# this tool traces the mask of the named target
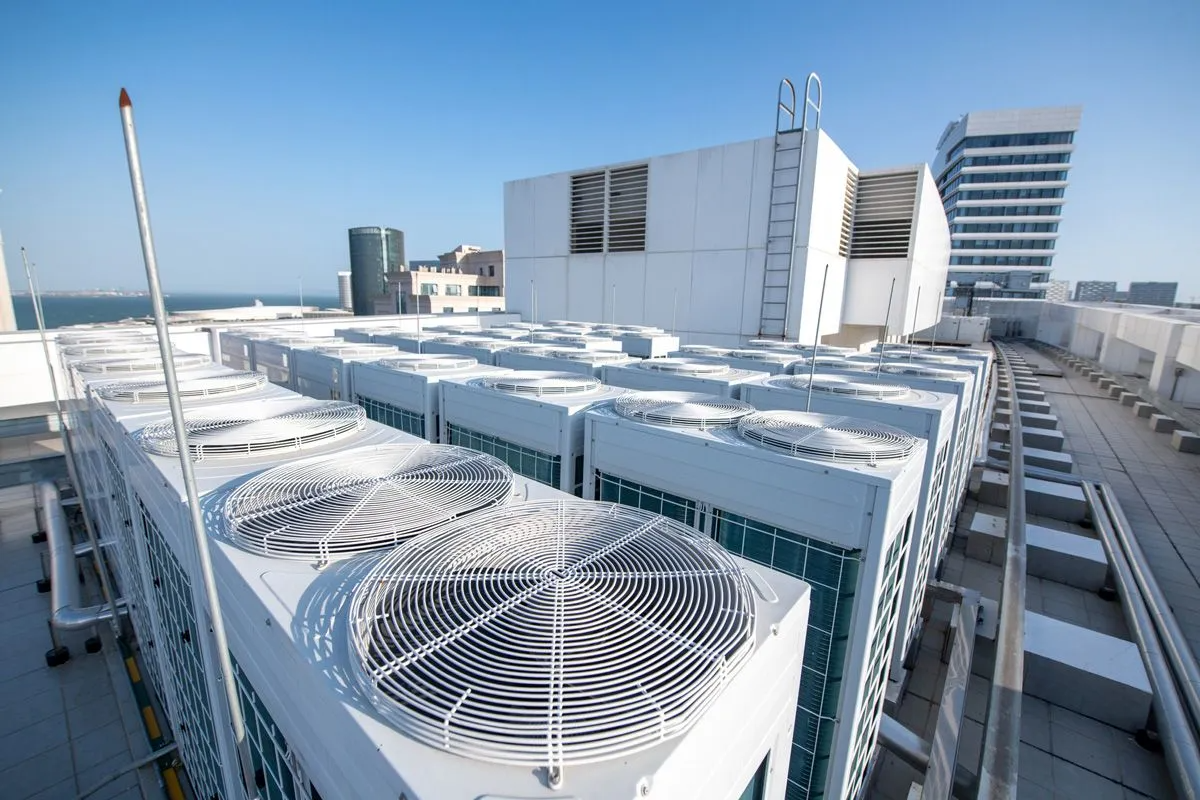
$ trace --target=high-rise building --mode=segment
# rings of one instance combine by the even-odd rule
[[[1135,304],[1165,306],[1174,306],[1178,286],[1178,282],[1129,282],[1128,303]]]
[[[338,286],[339,308],[349,311],[353,309],[352,286],[352,273],[349,271],[341,271],[337,272]]]
[[[360,227],[350,229],[349,233],[352,309],[355,315],[371,315],[375,313],[375,301],[387,296],[387,275],[399,271],[405,263],[404,234],[400,230],[382,227]]]
[[[1117,297],[1117,283],[1113,281],[1080,281],[1076,283],[1074,300],[1078,302],[1114,302]]]
[[[1045,292],[1045,299],[1054,302],[1066,302],[1070,300],[1070,282],[1065,280],[1051,280]]]
[[[958,307],[968,307],[973,297],[1043,298],[1048,285],[1066,190],[1075,133],[1079,128],[1082,110],[1078,105],[1061,107],[971,112],[948,124],[937,145],[937,154],[932,166],[950,226],[952,241],[948,293],[956,297]]]

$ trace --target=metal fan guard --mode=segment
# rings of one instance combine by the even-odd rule
[[[150,372],[161,372],[163,368],[163,362],[161,358],[144,358],[122,359],[117,358],[85,361],[75,364],[75,369],[82,373],[89,374],[131,373]],[[182,353],[176,353],[173,360],[175,368],[187,368],[207,365],[212,363],[210,357],[204,354]]]
[[[570,500],[523,503],[482,512],[418,537],[388,553],[356,589],[350,605],[349,641],[354,678],[378,711],[407,736],[435,748],[477,760],[510,765],[561,767],[626,757],[686,733],[716,699],[753,653],[755,610],[747,580],[731,557],[711,540],[676,521],[618,504]]]
[[[436,354],[401,354],[379,360],[378,364],[385,367],[398,370],[416,372],[434,372],[453,371],[467,369],[478,365],[478,361],[472,357]]]
[[[734,426],[742,418],[756,410],[749,404],[715,395],[695,392],[663,391],[632,392],[617,398],[613,409],[621,416],[635,421],[678,428],[705,429]]]
[[[723,362],[692,358],[666,357],[664,358],[647,359],[634,366],[649,370],[676,374],[698,376],[716,376],[728,374],[732,369]]]
[[[242,394],[257,391],[267,383],[266,375],[255,372],[244,371],[230,374],[189,378],[179,381],[179,396],[184,399],[219,397]],[[169,399],[165,381],[123,381],[100,386],[95,392],[106,400],[132,403],[165,402]]]
[[[917,440],[906,432],[881,423],[842,416],[795,411],[763,411],[744,417],[738,424],[739,435],[755,444],[790,455],[809,459],[874,466],[880,463],[907,459],[915,451]]]
[[[61,350],[64,356],[79,357],[107,355],[114,356],[130,356],[137,357],[150,354],[156,354],[160,352],[158,343],[152,339],[143,341],[124,341],[63,346]]]
[[[715,357],[724,356],[732,353],[731,349],[708,345],[696,344],[690,345],[683,345],[679,348],[679,352],[692,355],[697,355],[702,356],[707,355]]]
[[[472,383],[495,390],[511,394],[540,396],[547,395],[569,395],[590,393],[599,389],[602,384],[598,379],[576,373],[555,371],[527,370],[518,370],[513,372],[481,377]]]
[[[811,377],[804,375],[777,376],[766,381],[769,385],[806,391],[810,389],[814,392],[827,394],[877,399],[898,400],[911,394],[911,388],[905,385],[896,383],[886,383],[843,376],[818,373]]]
[[[481,509],[507,502],[512,497],[513,473],[509,467],[494,457],[459,446],[424,444],[391,444],[345,451],[286,464],[260,473],[230,493],[222,511],[232,537],[240,547],[265,556],[324,562],[394,546],[436,526]]]
[[[625,353],[610,351],[592,351],[568,348],[550,350],[547,355],[554,358],[566,360],[585,362],[596,364],[610,363],[623,363],[632,359]]]

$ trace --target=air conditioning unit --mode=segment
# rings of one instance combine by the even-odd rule
[[[577,373],[517,370],[476,377],[445,376],[439,381],[441,442],[482,450],[508,463],[517,473],[575,495],[580,495],[584,457],[583,412],[624,395],[625,390],[603,385],[597,379]]]
[[[440,354],[471,357],[481,364],[490,365],[496,365],[498,356],[511,345],[511,341],[507,340],[491,338],[482,335],[446,337],[427,343],[422,352],[432,354]]]
[[[790,365],[794,363],[801,357],[801,353],[795,350],[770,349],[766,348],[748,348],[732,350],[715,358],[736,368],[768,373],[775,375],[787,372]]]
[[[100,358],[131,358],[152,357],[160,352],[157,340],[122,341],[113,341],[71,345],[66,345],[59,348],[59,352],[63,357],[78,360]]]
[[[481,335],[485,337],[501,341],[517,341],[528,340],[529,336],[529,332],[525,330],[508,327],[492,327],[484,330]]]
[[[741,383],[762,377],[768,373],[734,368],[719,360],[690,357],[669,357],[641,361],[634,364],[605,366],[602,373],[604,383],[643,391],[689,391],[735,398],[739,396]]]
[[[336,337],[294,337],[279,336],[269,339],[255,340],[250,342],[251,368],[266,375],[271,383],[294,390],[296,385],[293,362],[293,349],[339,343],[340,339]]]
[[[401,351],[415,353],[424,353],[429,344],[435,341],[455,338],[443,331],[427,329],[422,329],[418,331],[397,330],[377,333],[372,336],[372,341],[377,344],[394,346]]]
[[[572,372],[600,379],[603,366],[611,364],[624,364],[635,363],[635,359],[624,353],[608,351],[583,350],[572,348],[555,348],[549,345],[514,345],[500,353],[497,362],[499,366],[513,369]]]
[[[900,595],[900,623],[890,668],[893,675],[899,675],[911,643],[918,635],[925,592],[953,524],[957,502],[951,497],[955,476],[955,426],[957,422],[957,398],[951,395],[913,389],[899,382],[878,380],[863,374],[848,376],[819,372],[814,375],[779,375],[742,385],[742,399],[758,409],[807,411],[869,420],[890,425],[926,442],[921,491],[907,557],[904,583]]]
[[[672,392],[633,393],[586,415],[585,497],[616,501],[664,514],[710,535],[735,554],[805,580],[812,586],[813,598],[789,778],[789,796],[859,797],[869,770],[883,704],[893,640],[897,627],[905,558],[917,517],[926,443],[891,426],[860,419],[791,411],[754,412],[750,405],[722,397]]]
[[[843,356],[852,355],[858,352],[855,348],[822,344],[812,345],[774,339],[751,339],[747,341],[746,347],[754,349],[769,349],[789,351],[797,351],[806,356],[818,355]]]
[[[381,331],[381,328],[363,327],[333,329],[333,335],[347,342],[364,344],[368,343],[372,343],[374,334]]]
[[[381,344],[343,342],[343,343],[295,347],[292,354],[295,390],[300,394],[319,399],[349,400],[354,397],[351,366],[354,362],[373,361],[400,354],[397,348]]]
[[[677,351],[668,354],[668,357],[679,358],[679,357],[688,358],[686,357],[717,358],[729,354],[732,350],[732,348],[701,344],[689,344],[685,345],[681,345]]]
[[[368,418],[431,442],[439,442],[439,386],[442,379],[448,376],[473,378],[493,374],[499,371],[496,367],[478,364],[472,357],[407,353],[378,361],[353,364],[351,368],[354,388],[353,401],[366,410]]]
[[[157,342],[157,336],[154,328],[98,328],[94,329],[74,330],[60,332],[48,331],[54,337],[54,341],[59,347],[75,345],[104,344],[109,343],[123,343],[132,344],[142,342]]]
[[[106,358],[71,360],[68,367],[74,397],[81,398],[85,396],[85,384],[97,380],[117,380],[162,373],[163,361],[158,354],[147,354],[140,357],[122,358]],[[208,355],[175,351],[173,359],[175,368],[181,371],[190,369],[211,367],[213,363]]]
[[[531,337],[533,343],[547,344],[559,349],[570,348],[598,351],[622,352],[622,344],[620,340],[605,336],[564,333],[554,329],[532,332]]]
[[[221,536],[214,553],[214,569],[226,592],[227,631],[239,673],[278,733],[274,748],[297,754],[314,786],[326,800],[397,797],[413,800],[476,800],[480,798],[733,798],[752,796],[783,800],[793,718],[788,701],[797,690],[810,590],[801,582],[777,573],[761,573],[675,522],[628,507],[572,500],[502,504],[458,518],[377,557],[352,558],[317,571],[304,561],[270,558]],[[353,474],[351,498],[370,492],[351,451],[321,467],[321,472]],[[257,486],[245,491],[250,510],[261,504],[273,508],[293,477],[285,473],[256,501]],[[368,534],[391,517],[372,513],[355,526]],[[413,483],[425,496],[447,490]],[[445,512],[434,497],[429,521]],[[298,525],[308,520],[302,504],[294,514]],[[628,573],[654,577],[631,582],[620,577]],[[298,500],[307,498],[304,468]],[[410,518],[422,511],[402,503]],[[264,796],[288,796],[269,787]]]
[[[680,348],[679,336],[663,333],[653,333],[625,331],[616,335],[625,353],[641,358],[658,358],[665,357]]]

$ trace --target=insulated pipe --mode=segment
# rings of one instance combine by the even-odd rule
[[[50,559],[51,597],[51,624],[55,629],[67,631],[84,629],[112,619],[112,606],[106,603],[87,607],[79,607],[79,583],[76,576],[76,554],[66,519],[61,507],[59,490],[52,481],[41,481],[36,484],[37,499],[41,510],[43,527],[46,533]]]
[[[914,769],[923,774],[927,771],[931,755],[931,744],[889,715],[883,714],[881,718],[877,739],[878,744]],[[974,798],[976,779],[968,770],[958,763],[955,770],[954,781],[954,796],[958,798]]]
[[[1099,512],[1104,508],[1095,486],[1085,482],[1083,489],[1088,502],[1093,508],[1096,529],[1108,557],[1113,578],[1117,585],[1128,625],[1137,645],[1152,688],[1152,703],[1172,780],[1181,798],[1195,800],[1200,796],[1200,755],[1197,750],[1197,744],[1145,602],[1136,585],[1128,562],[1119,547],[1108,516]]]

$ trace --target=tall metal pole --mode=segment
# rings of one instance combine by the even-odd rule
[[[201,511],[176,373],[154,247],[131,102],[127,92],[122,88],[119,102],[132,189],[146,271],[172,419],[186,493],[190,521],[202,579],[201,584],[212,626],[216,660],[221,670],[222,686],[239,759],[244,786],[247,798],[257,798],[258,794],[253,773],[253,766],[229,651],[222,613],[214,576],[208,539]]]
[[[610,324],[615,325],[616,292],[616,284],[614,283],[611,290],[611,295]]]
[[[882,329],[881,340],[879,344],[879,356],[877,368],[877,380],[880,376],[884,357],[886,339],[888,327],[890,320],[890,311],[893,299],[896,279],[892,278],[885,318]]]
[[[914,310],[914,327],[917,322],[919,315],[921,288],[922,287],[918,286]],[[915,329],[909,336],[909,347],[908,360],[911,362],[914,350],[915,343],[914,341],[915,333]]]
[[[677,287],[674,291],[672,315],[671,334],[675,336],[676,330],[677,313],[678,291]]]
[[[811,408],[812,393],[816,367],[821,323],[829,268],[827,263],[825,267],[820,298],[812,351],[810,359],[809,384],[805,411],[809,412]]]
[[[25,248],[21,247],[21,255],[45,358],[68,475],[80,500],[80,506],[96,572],[99,576],[103,600],[110,608],[111,614],[109,622],[114,638],[119,640],[121,635],[117,605],[107,570],[102,561],[98,538],[91,519],[87,489],[79,477],[74,451],[69,435],[57,382],[38,290],[30,266]]]
[[[537,303],[536,286],[535,281],[531,279],[531,319],[530,321],[531,325],[536,325],[537,307]],[[529,340],[531,344],[533,341],[533,328],[531,327],[529,331]]]
[[[303,322],[304,316],[304,301],[303,280],[302,276],[298,276],[299,286],[299,310],[301,322],[301,330],[304,331],[304,326]]]

